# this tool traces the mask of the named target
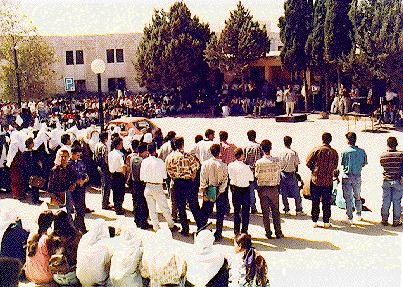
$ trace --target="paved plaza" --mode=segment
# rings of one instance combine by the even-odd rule
[[[251,215],[251,224],[248,231],[253,236],[255,248],[263,254],[269,264],[269,276],[272,286],[290,287],[311,286],[397,287],[402,285],[402,258],[403,228],[383,227],[380,223],[380,209],[382,201],[382,172],[378,157],[386,148],[386,138],[394,135],[400,144],[398,148],[403,149],[403,136],[401,132],[393,131],[378,133],[362,132],[365,123],[360,121],[349,129],[355,131],[358,137],[357,145],[365,149],[368,155],[368,165],[363,169],[362,180],[362,195],[366,200],[366,206],[373,212],[363,212],[363,222],[351,227],[344,223],[345,211],[332,205],[332,229],[313,228],[310,216],[297,217],[294,215],[286,216],[282,214],[282,228],[285,238],[280,240],[265,238],[261,214]],[[322,120],[312,114],[305,123],[277,123],[272,119],[256,119],[239,117],[217,118],[161,118],[153,120],[162,130],[164,134],[173,129],[178,135],[185,137],[185,149],[191,149],[195,135],[203,133],[209,127],[216,131],[225,130],[229,133],[229,141],[241,147],[247,144],[246,132],[250,129],[257,130],[257,140],[270,139],[273,143],[273,155],[283,147],[282,140],[286,134],[293,137],[293,148],[298,152],[302,163],[299,170],[303,178],[309,178],[309,171],[305,164],[306,157],[311,149],[321,143],[321,134],[328,130],[333,136],[332,146],[340,153],[347,146],[344,135],[348,130],[347,122],[339,119]],[[91,229],[91,222],[97,218],[103,218],[111,225],[117,224],[115,212],[100,210],[101,200],[100,192],[94,190],[87,194],[87,205],[97,211],[86,217],[87,226]],[[15,208],[20,210],[25,227],[36,229],[34,220],[39,214],[42,208],[6,199],[7,204],[15,203]],[[226,253],[232,253],[233,224],[231,215],[226,217],[224,224],[223,240],[219,249]],[[189,251],[194,239],[183,237],[179,234],[175,234],[176,242]],[[124,208],[132,211],[131,196],[126,194]],[[303,199],[304,210],[310,215],[311,202]],[[142,231],[145,241],[152,231]],[[191,233],[197,228],[192,224]],[[128,211],[125,216],[133,216]],[[292,211],[294,206],[290,200]]]

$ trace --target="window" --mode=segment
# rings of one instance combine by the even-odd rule
[[[73,51],[66,51],[66,65],[74,65],[74,55]]]
[[[111,92],[115,92],[116,90],[116,78],[109,78],[108,81],[108,91]]]
[[[114,49],[108,49],[106,50],[107,56],[107,63],[113,63],[115,62],[114,53]]]
[[[119,62],[124,62],[123,49],[116,49],[116,62],[121,63]]]
[[[76,64],[84,64],[84,61],[83,50],[76,50]]]
[[[79,94],[86,92],[86,81],[84,80],[75,80],[76,92]]]

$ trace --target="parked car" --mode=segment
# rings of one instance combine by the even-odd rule
[[[113,120],[108,123],[108,128],[109,130],[112,126],[116,126],[120,127],[121,131],[121,136],[126,136],[131,128],[134,128],[134,133],[137,134],[142,134],[142,130],[146,128],[146,129],[151,128],[151,132],[153,135],[158,128],[153,122],[152,123],[149,119],[141,117],[123,117]]]

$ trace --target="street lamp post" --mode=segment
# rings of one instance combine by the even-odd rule
[[[20,78],[19,67],[17,53],[18,46],[16,45],[14,45],[13,48],[14,64],[16,76],[17,89],[18,103],[18,107],[21,108],[21,101],[22,103],[21,95]]]
[[[99,119],[99,123],[101,128],[101,131],[104,131],[104,120],[103,105],[103,101],[101,83],[101,74],[104,73],[106,66],[105,67],[105,62],[101,59],[96,59],[92,61],[91,66],[91,70],[97,75],[98,91],[98,95],[99,107],[98,111],[99,115],[98,114]]]

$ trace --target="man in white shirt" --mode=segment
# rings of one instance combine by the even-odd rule
[[[166,169],[165,164],[162,160],[156,157],[156,150],[155,145],[150,144],[148,147],[149,157],[144,159],[141,164],[140,171],[140,180],[146,184],[145,188],[144,193],[147,203],[150,217],[153,228],[156,232],[160,227],[156,207],[157,203],[159,208],[162,212],[164,217],[168,223],[169,228],[173,231],[177,231],[179,227],[175,226],[175,225],[171,215],[171,212],[168,206],[168,203],[163,190],[163,182],[167,177],[167,173]]]
[[[125,181],[126,167],[123,154],[121,151],[123,147],[123,139],[117,136],[113,141],[111,145],[112,150],[108,155],[108,164],[109,170],[111,174],[111,188],[113,192],[113,198],[115,209],[117,215],[124,215],[124,212],[122,206],[124,200],[125,190]]]
[[[248,165],[243,162],[244,158],[243,150],[241,148],[237,148],[234,152],[235,157],[237,161],[231,162],[228,166],[228,173],[230,182],[230,186],[232,193],[232,200],[234,208],[234,231],[235,235],[242,233],[248,233],[249,218],[250,202],[250,192],[249,194],[250,183],[254,181],[254,177],[253,173]],[[240,228],[241,224],[241,218],[240,214],[242,211],[242,229]]]
[[[280,115],[283,113],[283,106],[284,94],[280,87],[277,87],[276,96],[276,112],[279,116]]]
[[[165,163],[165,161],[167,157],[172,151],[171,141],[175,138],[176,134],[177,133],[173,131],[169,131],[165,139],[166,141],[161,147],[159,151],[158,158],[162,159]]]
[[[299,191],[298,182],[296,177],[296,173],[298,170],[298,166],[300,163],[299,158],[297,152],[291,149],[292,139],[290,136],[285,136],[284,141],[285,149],[280,155],[281,166],[282,172],[281,171],[280,190],[280,194],[282,195],[282,199],[284,207],[285,214],[289,214],[290,209],[288,201],[289,197],[295,199],[296,211],[296,215],[305,215],[302,208],[302,201],[301,196]]]
[[[261,143],[261,147],[264,153],[264,156],[256,162],[255,175],[258,187],[258,193],[261,205],[263,217],[263,222],[266,233],[266,237],[271,240],[272,234],[270,227],[270,212],[273,221],[276,237],[279,239],[284,236],[281,230],[281,222],[279,208],[279,188],[280,180],[281,164],[279,159],[270,155],[272,145],[269,140],[263,140]]]
[[[201,164],[205,161],[213,157],[210,150],[211,146],[215,143],[213,141],[215,137],[215,131],[211,129],[207,129],[205,133],[205,139],[197,143],[195,150],[195,154],[196,156],[199,160]]]

